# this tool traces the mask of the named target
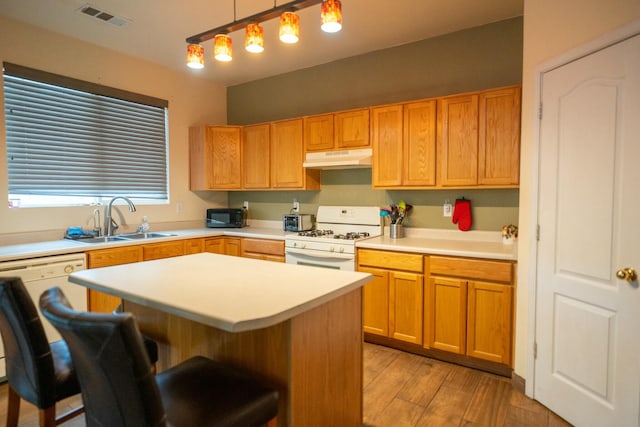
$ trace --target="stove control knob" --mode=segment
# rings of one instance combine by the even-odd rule
[[[335,246],[330,246],[329,251],[331,252],[335,252]]]
[[[344,252],[344,247],[340,247],[339,252],[342,253]]]

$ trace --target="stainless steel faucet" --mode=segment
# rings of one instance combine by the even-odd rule
[[[130,212],[135,212],[136,208],[132,201],[126,197],[120,196],[116,196],[111,199],[108,204],[105,208],[105,218],[104,229],[107,236],[112,236],[112,233],[119,228],[119,226],[112,217],[112,206],[114,201],[118,199],[126,200]]]

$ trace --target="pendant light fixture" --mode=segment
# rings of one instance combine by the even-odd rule
[[[204,51],[203,47],[198,44],[189,44],[187,48],[187,66],[193,69],[200,69],[204,68]]]
[[[284,43],[291,44],[297,43],[299,39],[299,35],[300,29],[299,19],[298,15],[292,12],[288,11],[282,14],[280,18],[279,32],[279,36],[280,40]]]
[[[278,34],[281,41],[289,44],[298,42],[300,34],[300,21],[298,16],[295,12],[321,3],[321,29],[326,32],[336,32],[341,30],[342,26],[341,0],[293,0],[277,5],[275,0],[272,8],[244,18],[236,19],[236,0],[234,0],[234,11],[233,22],[195,35],[187,38],[188,47],[187,52],[187,65],[192,68],[204,68],[204,50],[200,44],[209,40],[214,39],[214,56],[216,60],[226,62],[232,60],[232,41],[229,34],[244,29],[245,33],[245,49],[250,52],[262,52],[264,48],[264,31],[260,23],[273,19],[279,18],[280,22]]]
[[[259,53],[264,51],[264,32],[263,28],[258,22],[248,24],[246,28],[245,43],[245,49],[250,52],[255,53]]]
[[[342,27],[342,15],[341,4],[340,0],[324,0],[321,6],[321,29],[325,32],[330,33],[334,33],[340,31]]]
[[[227,62],[232,60],[232,39],[228,35],[224,34],[217,34],[214,39],[214,58],[219,61],[223,62]]]

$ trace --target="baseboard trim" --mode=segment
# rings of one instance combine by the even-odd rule
[[[522,377],[518,375],[514,372],[513,371],[511,376],[512,382],[512,387],[517,391],[523,394],[525,394],[525,392],[526,380]]]
[[[409,343],[365,332],[364,337],[365,341],[372,343],[394,348],[411,353],[420,355],[447,362],[456,364],[488,372],[508,378],[512,378],[513,369],[509,366],[494,362],[486,361],[467,356],[456,354],[434,349],[427,349],[419,345]]]

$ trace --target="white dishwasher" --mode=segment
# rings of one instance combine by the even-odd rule
[[[85,254],[71,254],[46,257],[25,259],[17,261],[0,262],[0,277],[20,277],[25,285],[39,313],[40,311],[38,306],[40,296],[44,291],[52,287],[57,286],[61,288],[73,307],[78,310],[86,310],[87,302],[87,288],[68,282],[68,276],[73,272],[85,269]],[[59,340],[60,336],[56,329],[41,315],[42,322],[49,342]],[[4,357],[4,346],[0,339],[0,381],[6,377],[6,373]]]

